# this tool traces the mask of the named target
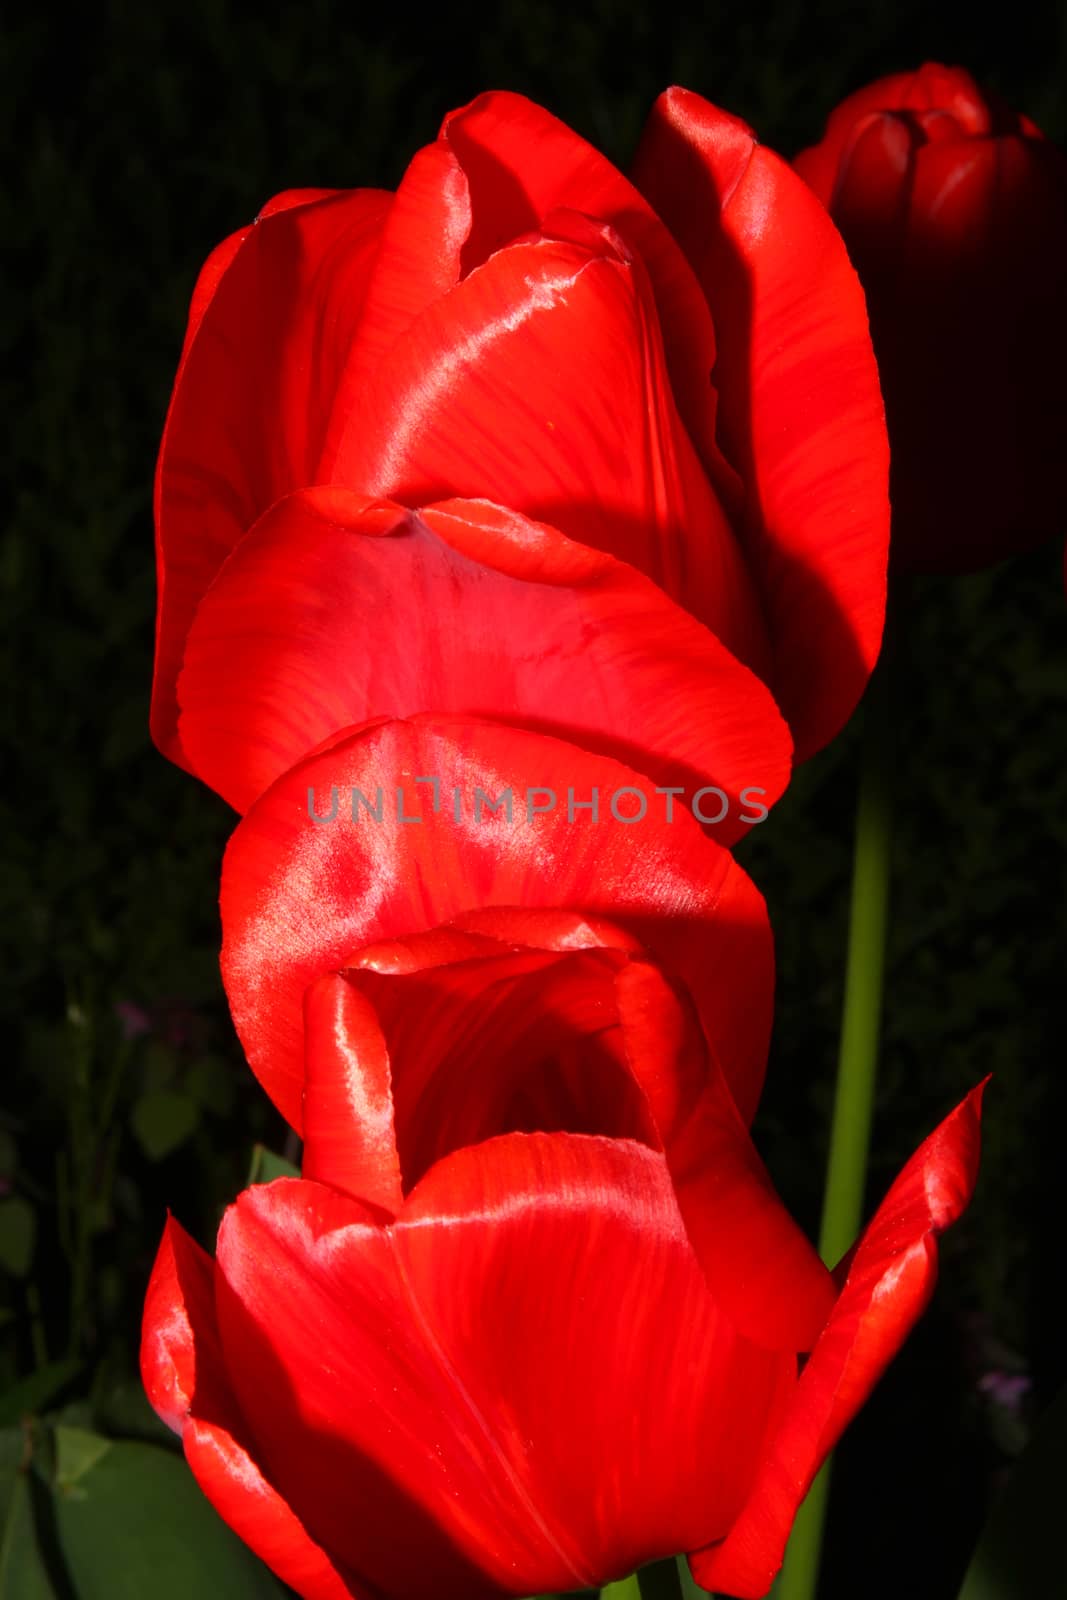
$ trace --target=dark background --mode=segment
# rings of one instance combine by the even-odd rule
[[[494,85],[534,96],[625,165],[655,93],[678,81],[745,117],[785,155],[816,138],[833,103],[872,77],[934,58],[967,66],[1062,142],[1066,131],[1067,21],[1059,5],[993,8],[921,3],[710,5],[687,17],[654,0],[593,4],[580,12],[526,0],[495,10],[449,4],[427,24],[403,7],[308,4],[245,14],[223,0],[116,1],[65,17],[25,5],[9,31],[0,104],[12,176],[1,205],[14,271],[0,305],[12,509],[2,544],[5,772],[0,869],[5,1066],[0,1111],[0,1387],[69,1349],[83,1363],[67,1393],[106,1399],[134,1369],[141,1297],[167,1203],[206,1245],[224,1202],[245,1182],[255,1141],[281,1149],[285,1133],[241,1062],[217,974],[217,873],[233,818],[220,801],[161,759],[146,737],[154,604],[150,480],[194,275],[209,249],[285,187],[392,185],[447,109]],[[924,581],[912,595],[900,681],[894,924],[870,1197],[873,1204],[917,1142],[978,1078],[992,1071],[980,1195],[944,1246],[942,1284],[930,1315],[840,1453],[822,1597],[953,1597],[992,1489],[1067,1370],[1061,1332],[1050,1311],[1063,1277],[1061,1202],[1063,913],[1067,845],[1067,641],[1059,551],[1051,549],[973,579]],[[810,765],[742,855],[770,900],[781,957],[776,1040],[758,1134],[779,1186],[812,1231],[817,1224],[839,1007],[857,729]]]

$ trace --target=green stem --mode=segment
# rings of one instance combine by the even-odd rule
[[[103,1077],[93,1071],[98,1046],[90,1021],[93,1012],[88,1002],[68,1004],[71,1074],[68,1101],[69,1135],[67,1156],[61,1154],[57,1182],[60,1203],[60,1236],[71,1264],[68,1357],[74,1359],[81,1353],[92,1289],[95,1215],[109,1206],[116,1168],[117,1138],[113,1123],[119,1093],[131,1051],[127,1042],[112,1048]]]
[[[883,657],[870,688],[864,726],[861,775],[856,820],[851,908],[837,1081],[819,1246],[823,1259],[833,1266],[853,1244],[863,1218],[870,1137],[880,1042],[888,920],[892,821],[889,662]]]
[[[49,1360],[41,1298],[37,1283],[31,1280],[27,1286],[26,1292],[28,1309],[30,1317],[30,1339],[35,1369],[39,1371],[48,1365]]]
[[[706,1592],[697,1586],[689,1571],[687,1559],[684,1555],[679,1555],[676,1560],[676,1567],[681,1600],[707,1600]]]
[[[855,826],[851,904],[837,1078],[819,1245],[821,1255],[828,1265],[835,1265],[855,1241],[863,1218],[870,1138],[880,1042],[888,920],[891,846],[891,723],[889,646],[888,640],[865,703],[860,781]],[[815,1600],[830,1478],[830,1462],[825,1464],[797,1516],[778,1592],[778,1600]]]
[[[814,1600],[819,1571],[830,1478],[830,1464],[829,1460],[815,1480],[796,1516],[776,1594],[776,1600]]]
[[[601,1588],[600,1593],[600,1600],[641,1600],[641,1594],[637,1574],[624,1578]]]
[[[674,1559],[665,1559],[643,1568],[637,1573],[602,1588],[600,1592],[601,1600],[682,1600],[683,1590],[677,1564]]]

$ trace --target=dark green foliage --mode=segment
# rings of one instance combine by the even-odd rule
[[[286,1592],[216,1515],[180,1458],[171,1449],[138,1440],[113,1440],[84,1426],[57,1419],[55,1424],[0,1430],[0,1600],[142,1600],[148,1592],[163,1600],[183,1600],[204,1587],[231,1600],[281,1600]]]

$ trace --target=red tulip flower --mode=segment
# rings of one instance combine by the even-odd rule
[[[626,825],[560,809],[464,818],[471,789],[639,788],[648,780],[551,739],[498,726],[424,718],[350,733],[271,787],[239,825],[227,857],[223,893],[228,994],[257,1073],[305,1136],[303,1177],[247,1190],[224,1217],[214,1262],[171,1221],[153,1275],[144,1319],[143,1374],[153,1406],[181,1436],[193,1472],[224,1518],[307,1600],[527,1595],[606,1583],[646,1561],[686,1549],[699,1582],[743,1597],[764,1595],[779,1564],[793,1514],[819,1465],[924,1306],[934,1281],[937,1233],[957,1216],[971,1192],[977,1148],[977,1095],[970,1098],[914,1157],[835,1282],[783,1209],[746,1133],[769,1004],[769,947],[762,902],[740,868],[685,812]],[[367,812],[316,825],[303,808],[309,784],[403,791],[404,815],[416,815],[416,775],[440,778],[441,810],[427,800],[418,823]]]
[[[1067,160],[1028,119],[981,90],[967,72],[929,64],[916,72],[889,76],[848,97],[831,115],[823,141],[798,156],[795,167],[829,208],[864,283],[886,404],[892,453],[893,561],[902,571],[969,571],[1037,545],[1067,527],[1067,481],[1063,469],[1063,441],[1067,433],[1067,311],[1062,288],[1067,251]]]
[[[883,619],[888,520],[885,424],[861,290],[836,231],[805,185],[739,122],[683,91],[669,91],[655,108],[633,184],[551,115],[515,94],[489,93],[446,119],[437,142],[417,154],[397,191],[289,191],[215,251],[199,279],[160,456],[156,500],[160,597],[152,729],[162,749],[243,809],[313,744],[365,719],[434,710],[503,718],[575,739],[669,781],[679,768],[734,793],[744,783],[780,793],[791,757],[780,705],[802,757],[829,739],[852,711],[877,653]]]

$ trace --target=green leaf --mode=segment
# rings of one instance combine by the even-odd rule
[[[138,1099],[133,1108],[131,1119],[133,1130],[146,1155],[153,1161],[160,1161],[178,1148],[196,1129],[199,1119],[199,1107],[189,1096],[168,1088],[161,1088],[145,1094]]]
[[[707,1594],[697,1586],[690,1573],[688,1563],[685,1556],[679,1555],[677,1561],[680,1587],[684,1600],[707,1600]]]
[[[225,1600],[280,1600],[284,1592],[263,1564],[228,1530],[201,1492],[183,1460],[160,1446],[138,1442],[112,1441],[77,1430],[56,1429],[57,1463],[54,1487],[55,1524],[59,1545],[79,1600],[188,1600],[189,1595],[225,1596]]]
[[[279,1178],[291,1177],[300,1178],[300,1168],[283,1157],[272,1152],[261,1144],[256,1144],[253,1149],[248,1181],[248,1185],[271,1182]]]
[[[81,1366],[77,1360],[69,1359],[50,1363],[0,1394],[0,1429],[15,1424],[23,1417],[40,1413],[80,1372]]]
[[[0,1267],[16,1278],[26,1278],[32,1262],[36,1233],[36,1220],[33,1208],[23,1196],[12,1195],[0,1200]]]
[[[27,1439],[22,1429],[7,1429],[0,1432],[0,1600],[57,1600],[40,1546],[33,1508],[31,1485],[27,1470]]]
[[[1040,1419],[1030,1442],[1017,1463],[990,1514],[960,1590],[959,1600],[1050,1600],[1051,1596],[1067,1593],[1067,1545],[1063,1537],[1064,1484],[1067,1479],[1067,1388],[1063,1389]]]
[[[55,1487],[62,1493],[80,1493],[80,1481],[97,1465],[112,1447],[112,1442],[101,1435],[78,1427],[58,1426],[54,1430],[55,1452]]]

